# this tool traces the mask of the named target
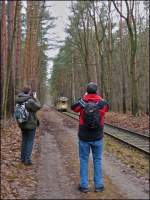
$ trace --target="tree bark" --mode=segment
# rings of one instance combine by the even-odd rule
[[[7,33],[6,18],[6,4],[5,0],[0,3],[2,4],[1,11],[2,11],[1,14],[1,20],[0,22],[1,30],[0,34],[1,32],[1,44],[0,48],[1,52],[0,50],[1,64],[0,62],[1,69],[0,74],[1,72],[1,85],[0,83],[1,87],[1,95],[0,99],[1,105],[1,109],[0,109],[2,112],[1,111],[1,116],[3,116],[4,112],[4,104],[5,90],[6,84],[5,84],[7,72],[6,70],[7,68],[7,58],[8,50],[7,52],[8,44],[8,37]]]
[[[7,73],[4,83],[4,90],[3,107],[4,119],[6,119],[7,115],[8,95],[9,97],[9,85],[12,71],[13,55],[13,51],[15,38],[16,28],[16,24],[17,8],[18,2],[16,2],[15,10],[14,15],[14,20],[13,18],[12,13],[11,13],[10,17],[11,15],[10,27],[10,31],[14,31],[9,35],[9,40],[8,40],[10,43],[8,47],[8,60],[7,67],[6,71]],[[13,8],[14,5],[12,4],[10,4],[10,12],[12,12]],[[14,103],[11,104],[14,105]],[[13,81],[12,84],[13,86]],[[13,96],[12,97],[13,99]]]
[[[123,97],[122,102],[123,113],[126,113],[126,90],[125,79],[125,75],[124,60],[123,48],[123,44],[122,29],[122,17],[120,17],[120,43],[121,57],[121,61],[122,77],[122,99]],[[120,1],[120,10],[122,14],[122,1]]]

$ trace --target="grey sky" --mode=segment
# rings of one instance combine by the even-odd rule
[[[70,13],[69,9],[70,1],[48,1],[46,2],[47,6],[53,6],[49,8],[49,10],[52,16],[57,17],[59,18],[56,21],[56,26],[53,31],[55,33],[55,37],[61,40],[64,40],[66,36],[65,29],[65,28],[67,24],[67,20]],[[57,54],[59,50],[60,49],[52,49],[47,52],[50,57],[55,57]],[[49,64],[48,70],[50,73],[50,70],[52,66],[52,61],[50,61]]]

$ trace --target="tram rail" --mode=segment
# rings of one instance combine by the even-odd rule
[[[134,148],[139,150],[141,152],[145,154],[149,155],[149,140],[150,137],[147,135],[142,134],[137,132],[131,131],[127,129],[115,126],[111,124],[107,123],[105,123],[104,128],[104,134],[105,134],[115,139],[116,140]],[[79,120],[79,114],[69,111],[68,112],[64,112],[62,113],[76,120]]]

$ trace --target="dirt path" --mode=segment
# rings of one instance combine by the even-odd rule
[[[37,176],[38,178],[38,184],[35,199],[130,199],[147,199],[148,195],[137,188],[138,186],[131,182],[130,185],[133,185],[132,189],[125,187],[123,187],[119,184],[125,184],[123,183],[129,179],[124,179],[116,167],[113,166],[111,167],[112,164],[109,158],[104,158],[104,172],[106,169],[105,178],[104,176],[106,190],[102,193],[96,193],[92,191],[94,191],[92,178],[92,160],[90,160],[89,167],[89,180],[90,192],[86,194],[80,193],[77,189],[79,182],[79,170],[78,149],[77,128],[77,124],[65,117],[51,109],[47,110],[43,110],[41,117],[41,129],[42,133],[41,140],[41,152],[38,165],[39,167]],[[120,179],[122,181],[116,181]],[[127,181],[125,185],[128,185]],[[111,179],[108,177],[110,175]]]
[[[63,160],[60,152],[56,142],[54,136],[46,132],[41,142],[42,148],[42,154],[40,160],[39,174],[39,178],[38,193],[37,198],[42,199],[46,199],[50,198],[55,199],[67,198],[71,199],[76,197],[74,194],[73,187],[70,186],[73,184],[70,184],[71,182],[68,176],[66,171],[63,166]]]

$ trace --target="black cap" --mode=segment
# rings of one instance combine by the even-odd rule
[[[90,94],[98,92],[97,91],[97,84],[93,82],[89,82],[91,83],[88,83],[87,88],[87,92]]]

